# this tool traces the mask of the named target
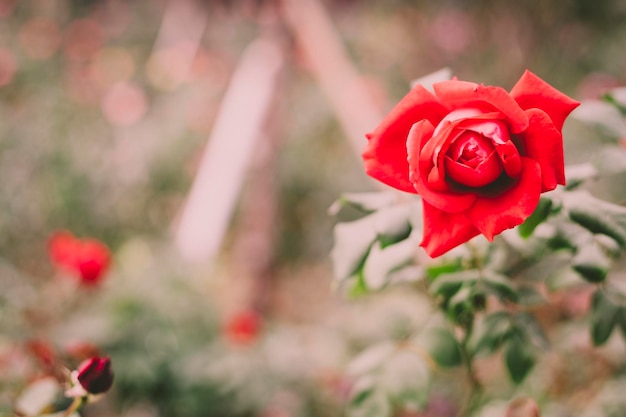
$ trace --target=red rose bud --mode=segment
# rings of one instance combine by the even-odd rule
[[[225,329],[225,335],[232,343],[245,345],[254,342],[258,337],[261,327],[261,319],[258,314],[252,311],[243,311],[232,317],[227,323]]]
[[[87,285],[96,285],[102,280],[109,266],[110,260],[110,253],[108,248],[101,242],[94,239],[78,239],[70,233],[66,231],[56,233],[52,236],[49,242],[49,254],[52,261],[57,267],[79,278],[82,284]]]
[[[111,360],[107,357],[102,358],[94,357],[85,361],[78,367],[76,379],[86,392],[92,394],[100,394],[109,390],[112,385],[114,377],[111,367]]]
[[[498,87],[481,85],[454,79],[433,84],[433,94],[421,85],[416,85],[369,135],[363,155],[366,173],[382,182],[403,191],[420,195],[423,203],[423,236],[421,244],[431,257],[436,257],[480,234],[492,241],[495,235],[520,224],[534,212],[541,194],[565,184],[562,126],[569,113],[580,104],[527,70],[510,92]]]

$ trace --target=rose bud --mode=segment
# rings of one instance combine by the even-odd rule
[[[495,235],[520,224],[533,213],[539,202],[540,194],[565,184],[562,127],[567,115],[580,104],[560,92],[527,70],[510,92],[497,87],[456,80],[442,81],[433,85],[432,92],[418,84],[398,103],[373,132],[367,135],[368,142],[362,155],[367,174],[394,188],[421,196],[423,207],[423,233],[421,245],[431,257],[436,257],[480,234],[492,241]]]
[[[93,357],[81,363],[77,370],[73,371],[71,375],[73,386],[67,391],[66,395],[74,397],[82,397],[88,394],[101,394],[109,390],[112,385],[114,377],[111,367],[111,362],[109,357],[99,358],[101,357]]]

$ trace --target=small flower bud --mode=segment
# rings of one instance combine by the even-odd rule
[[[74,385],[67,393],[68,396],[84,396],[88,394],[100,394],[109,390],[112,385],[114,376],[111,367],[111,362],[109,357],[100,358],[98,357],[93,357],[79,364],[78,369],[72,372],[72,381]]]

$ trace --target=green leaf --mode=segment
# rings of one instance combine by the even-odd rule
[[[368,373],[380,367],[392,354],[396,349],[393,343],[386,341],[371,346],[366,349],[350,362],[347,368],[347,372],[349,375],[358,376]]]
[[[350,281],[351,286],[350,286],[348,291],[348,295],[353,298],[357,298],[365,295],[369,293],[368,289],[363,276],[363,272],[361,268],[356,274]]]
[[[339,223],[334,227],[334,245],[331,254],[335,278],[341,281],[355,274],[361,267],[369,251],[372,244],[376,239],[377,235],[373,225],[373,215],[351,222]]]
[[[482,321],[480,329],[480,333],[473,349],[474,354],[485,352],[491,354],[501,347],[503,343],[507,341],[512,334],[512,322],[510,313],[503,311],[499,311],[486,316]]]
[[[462,364],[462,354],[460,346],[458,342],[454,337],[451,332],[443,328],[432,328],[424,331],[419,337],[418,342],[429,354],[432,359],[440,366],[446,368],[458,366]]]
[[[618,318],[618,323],[620,327],[622,334],[623,337],[626,338],[626,307],[621,307],[620,310]]]
[[[605,102],[598,100],[586,100],[571,113],[571,117],[579,120],[598,129],[602,133],[608,137],[614,139],[620,139],[626,136],[626,128],[620,111],[613,106]]]
[[[539,224],[546,220],[551,211],[552,207],[552,200],[542,197],[533,213],[522,224],[518,226],[518,231],[522,237],[527,238],[531,235]]]
[[[519,333],[524,334],[524,338],[528,340],[536,346],[545,349],[549,347],[550,343],[545,333],[543,328],[533,314],[523,311],[515,315],[514,319],[516,331]]]
[[[527,306],[535,306],[545,304],[546,300],[542,294],[539,291],[533,287],[528,285],[521,285],[517,290],[518,299],[517,302],[522,305]]]
[[[622,174],[626,172],[626,149],[616,144],[602,146],[598,151],[595,152],[591,159],[592,164],[594,165],[598,173],[598,176],[606,176],[618,174]]]
[[[384,388],[387,393],[395,403],[400,403],[409,402],[417,408],[423,408],[427,400],[430,382],[430,369],[428,364],[421,355],[412,350],[406,349],[398,349],[388,358],[381,371],[379,382]]]
[[[412,228],[409,219],[411,212],[412,204],[402,204],[385,208],[378,211],[373,215],[373,225],[378,239],[383,247],[393,244],[405,239],[410,235]]]
[[[503,275],[490,271],[483,271],[483,278],[480,282],[481,286],[485,288],[487,292],[496,295],[500,300],[504,301],[517,302],[518,296],[516,289],[514,289],[509,278]]]
[[[473,300],[474,292],[472,286],[464,286],[450,299],[447,308],[448,317],[455,323],[463,327],[469,326],[472,322],[474,318],[474,312],[477,310],[474,305]]]
[[[600,288],[592,295],[591,332],[592,340],[595,346],[603,345],[609,338],[612,333],[615,326],[621,317],[620,307],[616,305],[610,300],[608,298]]]
[[[614,106],[622,113],[622,115],[626,116],[626,87],[619,87],[613,89],[606,94],[602,97],[605,101]]]
[[[547,277],[546,283],[548,290],[553,291],[557,291],[577,287],[580,285],[580,274],[576,273],[569,265],[565,268],[560,269]]]
[[[572,261],[572,268],[578,273],[587,281],[591,283],[599,283],[605,280],[611,265],[611,260],[605,251],[598,244],[595,240],[589,244],[578,248],[578,250]]]
[[[430,282],[434,281],[438,276],[445,274],[449,274],[462,271],[463,267],[460,257],[451,262],[447,263],[430,266],[425,269],[426,275]]]
[[[374,241],[380,240],[383,247],[404,239],[409,236],[411,229],[409,219],[411,205],[403,204],[382,209],[355,221],[339,223],[334,227],[334,245],[330,255],[333,261],[334,276],[337,280],[341,281],[354,275],[361,269]]]
[[[586,181],[594,179],[598,177],[598,171],[594,165],[588,162],[580,164],[573,165],[569,165],[565,167],[565,178],[567,178],[567,184],[565,187],[568,191],[576,188]]]
[[[439,275],[431,285],[429,289],[430,293],[441,296],[445,299],[448,299],[454,296],[461,288],[465,284],[473,285],[480,277],[480,272],[477,270],[467,270],[448,274]]]
[[[564,203],[569,213],[569,217],[574,221],[593,233],[599,233],[607,235],[613,238],[619,243],[621,247],[626,247],[626,208],[615,204],[612,204],[596,198],[584,191],[571,192],[565,193]]]
[[[370,375],[357,380],[353,387],[349,404],[346,411],[347,417],[390,417],[392,413],[392,409],[389,400],[383,391],[382,388],[376,385],[376,381]]]
[[[450,68],[445,67],[439,70],[419,78],[411,81],[411,88],[413,88],[419,84],[432,93],[434,93],[433,86],[436,82],[446,81],[451,79],[453,74]]]
[[[505,364],[511,378],[515,384],[520,384],[527,376],[535,364],[535,357],[533,349],[519,337],[512,337],[508,342],[505,351]]]
[[[393,272],[414,262],[414,258],[417,244],[413,239],[406,239],[399,242],[383,248],[379,242],[374,243],[366,260],[363,267],[363,275],[365,283],[370,290],[378,290],[388,283],[388,279]]]

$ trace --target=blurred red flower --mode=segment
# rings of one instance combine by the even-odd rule
[[[227,339],[234,344],[245,345],[252,343],[258,338],[261,328],[261,318],[255,311],[247,310],[238,313],[230,318],[225,327],[224,332]]]
[[[50,259],[57,267],[79,278],[82,284],[87,285],[96,285],[102,280],[110,264],[110,252],[106,245],[99,241],[94,239],[79,239],[69,232],[65,231],[61,231],[56,233],[50,238],[48,248]]]

